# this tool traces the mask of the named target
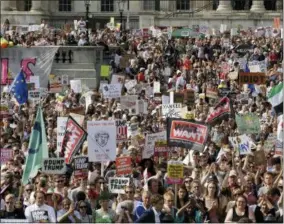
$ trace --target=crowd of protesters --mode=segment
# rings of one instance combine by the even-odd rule
[[[193,116],[192,120],[204,123],[208,115],[217,102],[201,95],[206,93],[206,88],[215,88],[220,92],[220,88],[229,88],[235,95],[228,94],[235,112],[240,114],[255,113],[262,123],[258,134],[249,135],[255,144],[250,154],[240,156],[230,143],[228,138],[239,135],[235,119],[231,117],[218,122],[212,125],[210,134],[202,152],[173,146],[167,160],[174,159],[184,162],[184,175],[182,183],[175,186],[167,183],[167,161],[155,161],[152,157],[147,159],[142,158],[143,145],[134,144],[132,140],[135,136],[131,136],[128,141],[117,143],[117,157],[124,155],[131,156],[133,172],[130,176],[132,183],[124,188],[125,194],[113,194],[108,191],[108,178],[115,175],[115,162],[110,160],[108,164],[89,163],[89,178],[76,178],[70,165],[65,175],[47,175],[41,172],[26,185],[21,185],[21,179],[29,151],[28,146],[34,122],[37,105],[27,104],[18,106],[7,93],[2,95],[2,100],[6,100],[13,112],[11,117],[2,120],[0,147],[13,149],[13,159],[1,165],[1,219],[26,219],[30,222],[35,222],[32,213],[38,211],[45,211],[41,221],[49,222],[70,223],[213,223],[221,222],[246,223],[283,223],[283,170],[282,157],[275,154],[274,147],[265,150],[265,143],[270,133],[277,133],[277,116],[272,106],[268,103],[267,94],[272,87],[282,82],[283,38],[258,36],[253,32],[232,36],[227,33],[218,36],[208,35],[204,37],[182,38],[152,37],[150,33],[148,37],[136,36],[129,31],[116,36],[117,31],[107,31],[89,35],[90,44],[103,40],[106,45],[123,43],[124,52],[134,56],[127,68],[121,68],[120,63],[123,57],[121,50],[117,52],[111,64],[113,73],[123,74],[126,81],[136,79],[138,83],[148,83],[152,88],[154,82],[160,82],[162,95],[171,91],[182,92],[188,87],[195,92],[195,104],[187,109]],[[129,125],[138,124],[138,135],[166,130],[167,120],[159,111],[161,101],[160,96],[150,95],[143,89],[138,93],[139,97],[148,103],[147,114],[130,115],[129,110],[121,110],[119,99],[106,100],[98,89],[93,89],[92,94],[92,101],[85,114],[84,129],[88,120],[112,120],[121,119],[126,120]],[[58,99],[55,94],[49,94],[43,101],[43,111],[46,123],[49,157],[56,157],[57,116],[68,116],[68,109],[84,105],[84,94],[76,94],[69,88],[63,97],[64,109],[61,113],[56,110]],[[246,61],[265,61],[267,81],[264,90],[260,92],[250,88],[246,88],[235,80],[231,80],[228,75],[221,67],[222,62],[228,63],[231,71],[239,72],[245,69],[237,60],[243,57]],[[71,34],[60,36],[54,34],[46,38],[43,33],[6,37],[19,46],[74,44],[83,43],[87,35],[83,31],[80,35]],[[265,163],[260,166],[254,153],[261,150],[265,152]],[[88,147],[83,143],[80,154],[87,155]],[[239,100],[240,94],[248,94],[248,101]],[[246,45],[246,51],[238,51],[242,45]],[[165,75],[165,68],[169,68],[169,76]],[[124,89],[125,95],[130,94]]]

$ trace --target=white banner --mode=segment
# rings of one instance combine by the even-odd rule
[[[82,85],[81,80],[70,80],[70,85],[71,89],[75,92],[73,93],[81,93],[82,91]]]
[[[66,128],[66,124],[68,119],[68,117],[57,117],[57,150],[55,151],[60,152],[64,136]]]
[[[121,96],[122,85],[120,83],[118,84],[108,84],[104,85],[104,87],[102,89],[103,94],[104,98],[112,99],[115,98],[113,99],[118,98],[122,97]]]
[[[108,187],[110,192],[116,194],[125,194],[125,186],[129,186],[130,182],[130,178],[122,178],[114,177],[110,177],[109,180]]]
[[[116,129],[116,122],[114,121],[88,121],[87,126],[88,138],[87,136],[88,146],[88,153],[89,161],[92,162],[98,162],[115,161],[116,157],[116,140],[117,136]]]
[[[149,158],[154,154],[154,150],[155,142],[161,140],[161,141],[166,140],[166,131],[162,131],[164,132],[160,132],[151,134],[147,134],[146,137],[145,143],[145,147],[143,151],[142,158]]]
[[[32,47],[28,48],[24,47],[16,47],[1,49],[1,63],[2,67],[1,78],[1,83],[6,85],[9,78],[10,80],[9,74],[14,78],[18,74],[22,68],[24,72],[26,77],[26,81],[29,82],[31,76],[39,76],[39,81],[40,87],[44,87],[47,88],[48,84],[48,78],[51,71],[52,66],[55,53],[57,52],[59,47],[51,46],[46,47]]]
[[[182,116],[182,104],[180,103],[176,103],[172,104],[163,104],[162,107],[162,115],[166,117],[175,118],[181,118]]]
[[[43,162],[42,169],[42,173],[49,174],[65,174],[66,170],[66,166],[65,159],[63,158],[47,158],[49,159],[44,159]]]

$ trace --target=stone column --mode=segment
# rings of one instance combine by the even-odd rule
[[[42,1],[40,0],[32,0],[32,6],[30,11],[43,11],[42,8]]]
[[[264,2],[263,0],[253,0],[252,5],[250,11],[255,12],[263,12],[265,11]]]
[[[4,0],[6,1],[0,1],[1,7],[1,11],[11,11],[12,10],[10,6],[10,1],[8,0]]]
[[[220,0],[219,3],[217,10],[217,11],[221,11],[223,12],[227,11],[231,11],[232,9],[231,1],[229,0]]]

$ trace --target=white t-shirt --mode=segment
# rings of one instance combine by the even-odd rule
[[[28,222],[33,223],[45,223],[47,222],[52,223],[56,223],[56,217],[54,208],[45,204],[44,204],[41,206],[39,206],[35,204],[28,206],[25,211],[25,215],[28,220]]]

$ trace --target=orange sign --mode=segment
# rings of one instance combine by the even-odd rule
[[[118,176],[127,175],[132,173],[131,158],[132,157],[126,156],[124,157],[120,157],[116,158],[116,173]]]

